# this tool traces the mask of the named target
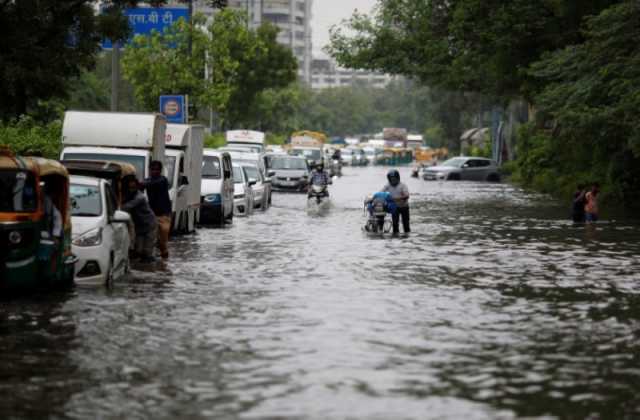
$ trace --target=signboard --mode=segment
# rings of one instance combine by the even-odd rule
[[[132,38],[137,35],[150,35],[153,30],[157,31],[161,33],[181,18],[189,21],[188,8],[184,7],[161,8],[145,7],[129,8],[124,10],[123,14],[128,18],[130,26],[132,30]],[[112,44],[111,40],[103,40],[102,45],[102,49],[112,49]]]
[[[160,111],[166,118],[168,123],[186,123],[187,121],[186,99],[185,95],[160,95]]]

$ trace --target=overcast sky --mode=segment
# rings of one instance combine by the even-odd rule
[[[341,20],[349,18],[355,9],[361,12],[369,13],[376,3],[376,0],[313,0],[313,7],[312,25],[313,31],[313,52],[315,56],[320,55],[327,56],[320,51],[329,42],[329,28],[335,24],[339,24]]]

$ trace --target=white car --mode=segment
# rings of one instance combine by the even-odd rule
[[[130,240],[127,224],[132,220],[127,213],[116,209],[116,200],[110,185],[106,180],[97,178],[81,176],[70,176],[70,198],[72,221],[72,252],[78,259],[75,268],[75,284],[109,284],[126,274],[129,268],[128,255]]]
[[[255,181],[255,183],[252,187],[254,198],[254,208],[259,208],[264,211],[266,211],[270,205],[271,200],[270,197],[268,185],[265,183],[265,179],[256,164],[245,162],[238,162],[243,168],[250,182]]]
[[[244,169],[239,163],[233,163],[234,195],[234,214],[240,216],[248,216],[253,212],[254,204],[254,195],[251,182],[250,182]]]

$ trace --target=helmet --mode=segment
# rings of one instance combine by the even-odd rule
[[[387,177],[387,178],[389,182],[392,186],[396,186],[399,184],[400,180],[400,175],[398,171],[398,170],[393,169],[388,172]]]
[[[318,161],[316,164],[316,169],[319,171],[323,171],[324,169],[324,165],[322,161]]]

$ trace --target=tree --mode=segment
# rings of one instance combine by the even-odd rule
[[[342,65],[353,68],[363,68],[414,77],[427,85],[443,87],[450,90],[479,92],[495,98],[509,98],[522,95],[529,96],[538,89],[536,82],[526,71],[530,64],[538,60],[542,54],[581,41],[580,25],[584,17],[600,11],[619,0],[594,0],[577,2],[572,0],[431,0],[380,0],[378,11],[374,18],[356,14],[349,20],[347,29],[333,29],[329,51]]]
[[[224,125],[229,126],[248,121],[246,116],[252,109],[260,93],[268,89],[275,89],[287,86],[296,78],[296,62],[291,51],[276,43],[277,29],[267,22],[256,31],[247,29],[245,14],[236,11],[225,10],[218,13],[210,24],[205,26],[203,17],[194,17],[193,26],[181,21],[163,33],[155,33],[148,37],[136,37],[132,46],[124,52],[123,67],[125,76],[134,85],[136,98],[149,109],[155,109],[159,95],[169,93],[188,93],[200,107],[209,107],[218,113]],[[205,78],[205,65],[210,73]]]
[[[0,0],[0,25],[3,29],[3,35],[0,39],[0,89],[3,93],[3,99],[0,103],[0,119],[10,119],[26,113],[34,108],[40,101],[64,97],[68,94],[71,80],[78,77],[82,71],[93,68],[100,41],[104,38],[123,40],[130,36],[128,22],[122,12],[125,7],[134,7],[138,2],[134,0],[110,0],[102,2],[103,8],[102,13],[95,14],[95,0],[62,1],[56,0]],[[210,3],[215,7],[226,6],[226,1],[215,0]],[[167,0],[150,0],[150,4],[156,6],[164,4]]]

